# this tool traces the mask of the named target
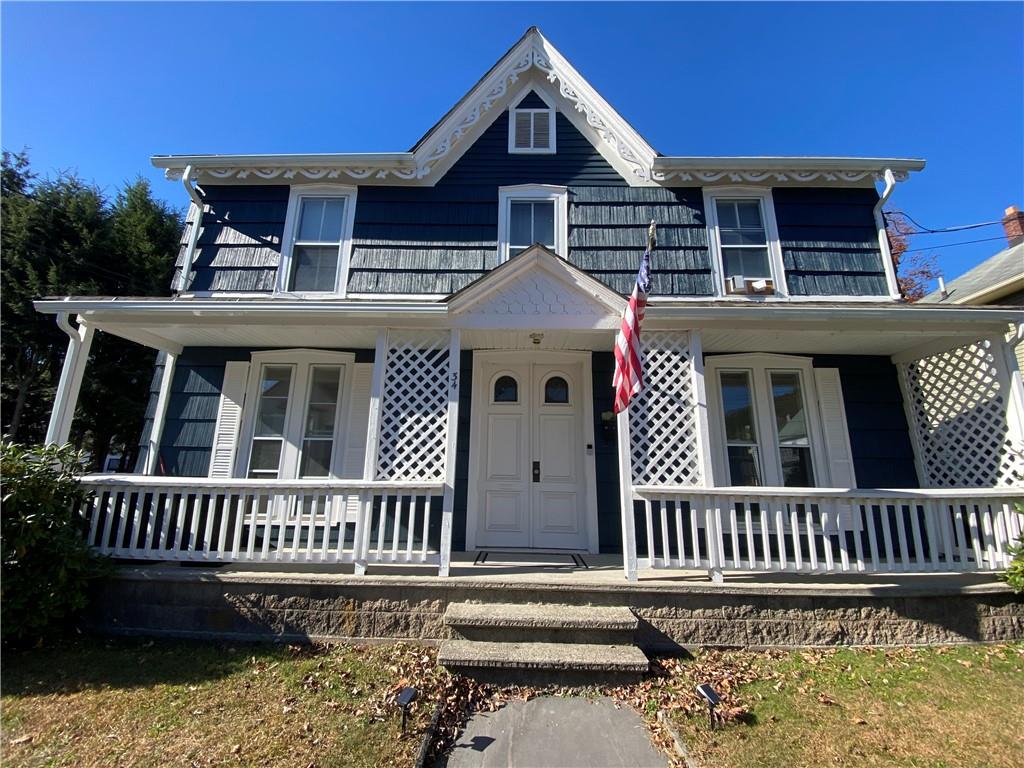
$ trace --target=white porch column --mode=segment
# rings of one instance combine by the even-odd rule
[[[628,408],[617,414],[617,432],[620,496],[620,508],[622,531],[623,563],[625,576],[628,581],[636,581],[638,568],[637,561],[635,521],[633,498],[632,467],[629,413]],[[648,552],[648,557],[653,559],[653,553]]]
[[[451,331],[448,355],[448,395],[447,418],[447,440],[445,456],[445,475],[440,537],[440,559],[438,575],[446,578],[449,574],[450,566],[453,522],[454,488],[459,410],[461,331],[457,328]]]
[[[1015,343],[1024,343],[1020,338],[1024,324],[1015,328],[1015,334],[1010,336],[1011,341],[1004,335],[997,335],[990,339],[998,367],[1002,372],[1006,394],[1006,410],[1007,432],[1012,444],[1019,450],[1024,450],[1024,385],[1015,352]]]
[[[69,343],[57,389],[46,437],[46,444],[64,445],[68,440],[83,376],[95,330],[79,316],[77,329],[69,324],[66,311],[57,314],[57,324],[69,337]]]
[[[380,421],[388,348],[388,329],[380,329],[377,335],[374,359],[374,366],[371,385],[363,479],[367,481],[375,481],[379,442]],[[373,493],[366,492],[360,502],[360,509],[356,522],[353,544],[353,558],[356,575],[365,575],[367,567],[366,555],[367,539],[373,511]]]
[[[704,487],[713,488],[715,483],[711,450],[709,419],[703,356],[701,330],[689,330],[689,346],[692,364],[692,384],[696,411],[697,439],[701,463],[701,482]],[[719,557],[720,535],[717,524],[717,517],[705,509],[707,522],[706,529],[707,545],[709,564],[709,578],[716,583],[724,582],[722,564]]]
[[[148,441],[145,467],[143,471],[145,475],[154,475],[159,465],[159,449],[166,418],[171,386],[176,366],[177,354],[172,352],[164,352],[164,362],[158,398]]]

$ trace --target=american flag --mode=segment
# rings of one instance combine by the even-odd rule
[[[624,312],[620,330],[616,339],[615,350],[616,366],[613,381],[615,392],[614,412],[617,414],[627,409],[631,397],[643,390],[643,375],[640,345],[640,332],[650,287],[650,263],[651,253],[656,244],[655,231],[655,224],[652,220],[648,232],[648,246],[642,257],[636,283]]]

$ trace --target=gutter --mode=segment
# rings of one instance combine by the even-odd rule
[[[926,160],[914,158],[879,158],[812,156],[788,157],[783,156],[709,157],[661,156],[654,159],[653,166],[654,170],[707,170],[711,169],[740,170],[874,171],[880,173],[887,169],[902,173],[924,170]]]
[[[885,186],[881,195],[873,210],[873,214],[878,232],[879,245],[882,256],[886,274],[887,282],[891,297],[895,299],[903,299],[902,292],[899,287],[896,271],[896,265],[892,257],[891,251],[882,210],[895,188],[896,180],[891,168],[887,167],[884,171],[883,175]]]
[[[186,290],[195,258],[195,253],[201,229],[204,212],[204,202],[197,189],[192,184],[191,178],[194,167],[190,164],[185,166],[182,175],[182,183],[194,207],[195,215],[193,219],[186,251],[182,264],[180,276],[178,281],[177,290],[182,291]]]

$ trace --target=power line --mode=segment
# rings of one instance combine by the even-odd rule
[[[900,215],[905,218],[918,228],[917,232],[904,233],[908,235],[923,234],[936,234],[968,230],[1001,224],[1001,220],[965,225],[942,228],[930,228],[926,227],[915,220],[908,214],[902,211],[894,211],[892,212],[884,212],[884,216]]]
[[[945,248],[978,243],[988,242],[1005,239],[1002,237],[993,237],[991,238],[987,238],[969,241],[965,241],[956,243],[951,243],[940,245],[912,249],[908,249],[903,253],[907,253],[923,251],[928,251],[941,248]]]

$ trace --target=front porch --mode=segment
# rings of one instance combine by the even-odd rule
[[[442,302],[320,301],[276,299],[67,300],[38,303],[40,310],[57,313],[71,340],[51,425],[51,442],[66,440],[93,333],[100,329],[163,351],[139,475],[87,476],[89,542],[101,552],[124,558],[231,563],[351,565],[357,575],[380,566],[431,566],[448,575],[454,551],[525,550],[617,555],[627,581],[644,569],[695,568],[717,580],[725,573],[858,574],[993,571],[1004,568],[1024,522],[1013,506],[1024,497],[1024,390],[1005,328],[1019,313],[989,308],[682,301],[651,304],[643,330],[646,388],[617,419],[611,412],[611,352],[623,299],[539,246]],[[77,329],[65,318],[76,311]]]

